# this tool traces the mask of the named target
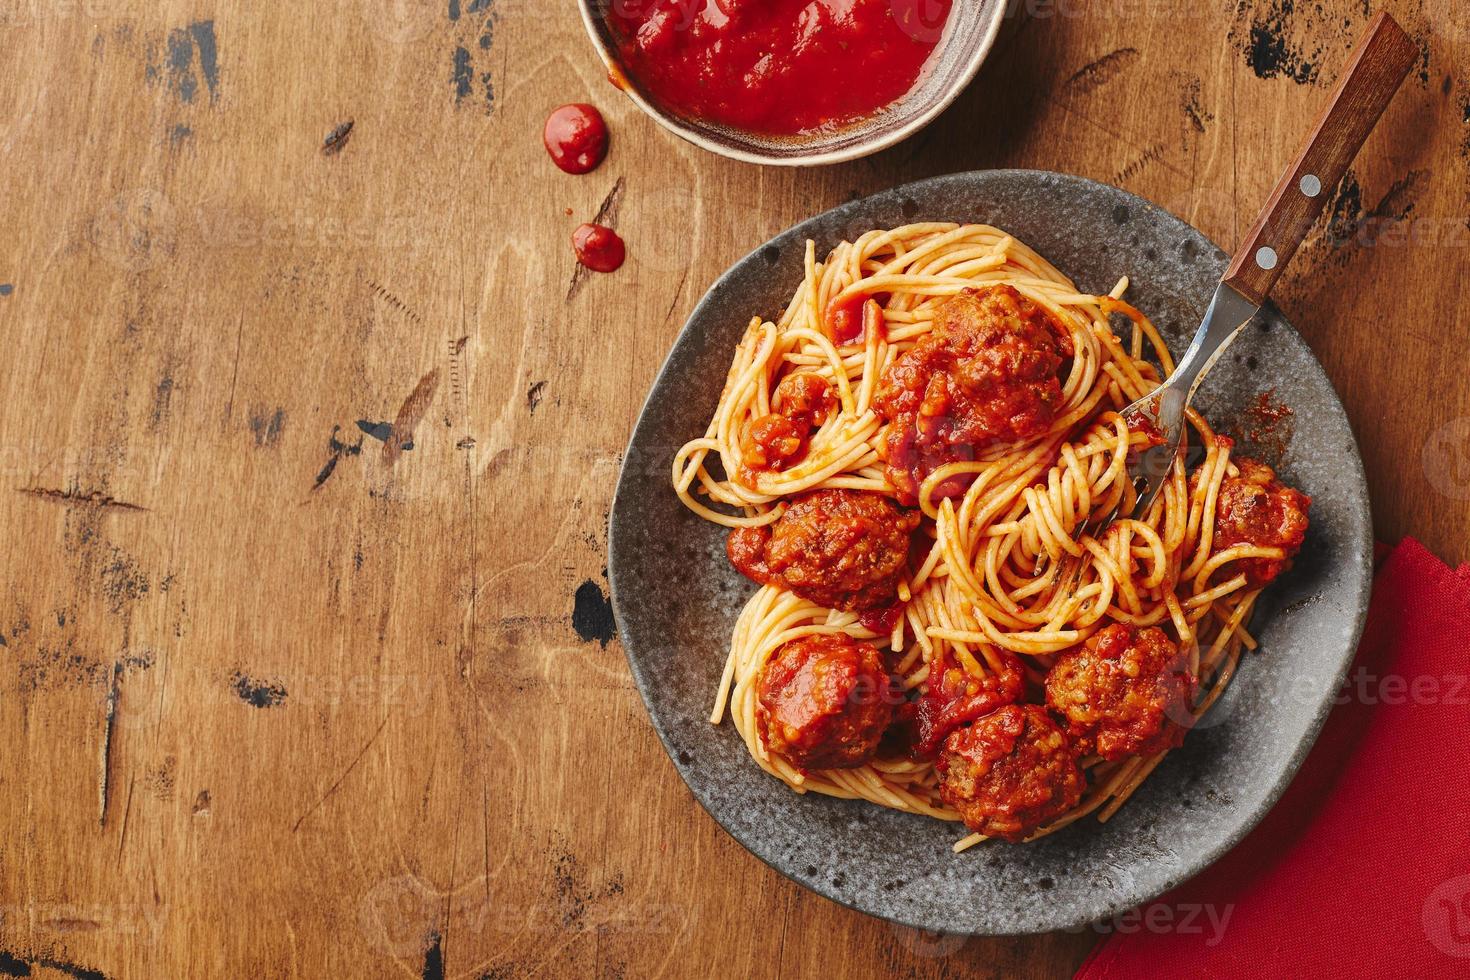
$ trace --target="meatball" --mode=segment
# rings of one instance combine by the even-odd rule
[[[1238,570],[1245,572],[1250,587],[1263,587],[1289,568],[1305,537],[1311,498],[1281,483],[1270,466],[1242,456],[1231,460],[1238,470],[1238,475],[1224,479],[1218,495],[1215,526],[1215,549],[1220,550],[1240,544],[1283,549],[1284,558],[1249,558],[1237,563]]]
[[[988,445],[1026,440],[1046,432],[1064,401],[1058,372],[1074,352],[1070,335],[1043,309],[1006,284],[978,290],[965,290],[945,302],[936,312],[933,329],[883,371],[875,396],[874,408],[889,423],[880,445],[889,477],[904,503],[915,503],[921,482],[934,470],[950,462],[970,460]],[[935,489],[936,497],[959,495],[968,486],[971,478],[956,478]]]
[[[766,747],[803,769],[853,768],[873,758],[899,697],[893,690],[879,650],[844,634],[819,634],[800,637],[783,645],[763,668],[758,684],[757,721]]]
[[[1023,669],[1015,655],[1002,651],[1003,671],[982,677],[975,677],[944,652],[932,660],[925,690],[915,701],[912,754],[919,758],[931,758],[948,735],[955,729],[1019,699],[1022,691]]]
[[[903,510],[884,495],[864,491],[835,489],[812,491],[795,497],[779,520],[766,527],[735,529],[727,539],[727,552],[734,567],[758,583],[778,585],[826,608],[854,611],[890,606],[896,601],[898,585],[906,569],[910,535],[921,519],[917,513]]]
[[[1196,686],[1195,678],[1187,669],[1186,657],[1159,628],[1136,629],[1125,624],[1111,624],[1057,658],[1045,681],[1047,703],[1065,722],[1079,752],[1116,760],[1132,755],[1150,755],[1177,746],[1182,740]]]
[[[809,372],[800,372],[786,376],[777,386],[772,396],[776,411],[754,419],[743,433],[741,450],[744,466],[749,470],[779,471],[804,457],[811,431],[820,426],[836,403],[827,380]],[[753,480],[747,477],[743,482],[753,484]]]
[[[777,386],[773,394],[773,402],[781,415],[809,429],[820,426],[837,402],[830,385],[824,378],[809,372],[798,372],[786,376]]]
[[[1040,705],[1007,705],[948,736],[935,766],[940,776],[940,795],[972,831],[1013,842],[1023,840],[1039,827],[1078,805],[1085,782],[1067,737]]]

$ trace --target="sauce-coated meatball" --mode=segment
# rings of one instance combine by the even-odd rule
[[[1069,740],[1041,706],[1029,705],[1007,705],[948,736],[936,764],[942,799],[959,814],[970,829],[987,836],[1017,842],[1078,804],[1085,784]]]
[[[906,504],[913,502],[924,479],[943,464],[971,459],[987,446],[1032,438],[1048,430],[1064,400],[1058,372],[1073,352],[1071,337],[1046,311],[1008,285],[994,285],[981,290],[967,289],[949,299],[936,312],[933,329],[883,371],[873,406],[889,423],[881,445],[889,478]],[[935,497],[959,495],[972,481],[956,478],[936,488]]]
[[[913,755],[919,758],[931,758],[952,731],[1020,698],[1023,684],[1023,668],[1015,655],[1002,651],[998,654],[1004,668],[998,673],[990,673],[983,678],[974,676],[945,652],[932,661],[925,689],[915,701]]]
[[[779,382],[773,394],[773,412],[754,419],[743,433],[741,454],[745,468],[751,471],[780,471],[801,460],[806,454],[810,434],[823,423],[837,403],[828,381],[811,372],[798,372],[787,376]],[[752,475],[745,475],[741,481],[752,486],[756,483]]]
[[[898,585],[906,569],[910,535],[921,519],[917,513],[905,511],[884,495],[862,491],[834,489],[810,491],[793,499],[784,514],[771,525],[759,528],[742,528],[732,531],[727,541],[727,552],[736,569],[757,582],[778,585],[826,608],[845,610],[865,610],[894,604]]]
[[[1064,720],[1079,752],[1116,760],[1132,755],[1150,755],[1179,745],[1191,716],[1189,707],[1195,691],[1195,678],[1189,673],[1186,658],[1160,628],[1139,629],[1116,623],[1103,628],[1081,644],[1060,655],[1046,678],[1046,703]]]
[[[800,637],[783,645],[766,664],[759,679],[757,718],[766,747],[803,769],[852,768],[871,760],[900,698],[894,692],[878,649],[844,634],[818,634]]]
[[[1240,475],[1224,479],[1218,495],[1215,528],[1215,549],[1220,550],[1239,544],[1281,548],[1286,552],[1283,559],[1253,558],[1236,563],[1236,567],[1245,573],[1252,588],[1264,586],[1290,567],[1292,558],[1301,548],[1308,526],[1308,512],[1312,498],[1281,483],[1269,466],[1245,457],[1231,459]]]

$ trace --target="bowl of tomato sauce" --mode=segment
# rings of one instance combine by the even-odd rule
[[[694,144],[732,158],[755,163],[800,166],[834,163],[871,154],[905,139],[939,116],[971,81],[992,46],[1006,11],[1006,0],[581,0],[582,17],[614,83],[659,124]]]

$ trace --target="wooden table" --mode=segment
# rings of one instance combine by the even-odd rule
[[[1264,199],[1367,16],[1358,0],[1192,4],[1145,0],[1041,0],[1016,7],[978,80],[948,115],[910,142],[865,162],[797,173],[713,158],[666,135],[607,84],[571,3],[536,0],[340,0],[336,4],[144,3],[139,0],[11,0],[0,5],[0,174],[3,588],[0,599],[0,976],[70,977],[1065,976],[1083,959],[1095,932],[990,940],[925,936],[843,909],[786,881],[733,843],[694,803],[660,749],[628,674],[606,601],[606,518],[622,446],[660,360],[707,283],[755,243],[819,209],[905,181],[960,169],[1022,166],[1076,172],[1141,193],[1230,245]],[[1278,302],[1311,340],[1343,396],[1363,446],[1381,539],[1414,533],[1449,560],[1470,559],[1470,382],[1461,349],[1470,267],[1470,9],[1441,0],[1396,0],[1388,5],[1426,52],[1287,278]],[[554,171],[539,144],[540,123],[556,103],[597,102],[615,132],[610,159],[587,178]],[[614,276],[577,276],[568,234],[600,210],[629,242],[630,262]]]

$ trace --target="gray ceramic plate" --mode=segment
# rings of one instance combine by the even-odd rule
[[[1056,264],[1086,291],[1106,292],[1123,273],[1133,278],[1128,298],[1158,323],[1176,354],[1193,331],[1227,257],[1201,234],[1165,211],[1123,191],[1075,177],[1033,171],[994,171],[940,177],[843,205],[787,231],[742,260],[714,285],[684,327],[650,393],[627,452],[611,517],[610,570],[615,612],[635,680],[675,767],[701,804],[738,841],[781,873],[840,903],[907,925],[942,932],[1011,935],[1077,927],[1143,903],[1201,871],[1243,836],[1281,795],[1313,741],[1354,653],[1369,596],[1371,539],[1368,499],[1359,453],[1339,399],[1305,342],[1272,308],[1262,313],[1215,367],[1200,391],[1198,406],[1227,433],[1260,392],[1270,389],[1294,411],[1294,428],[1281,453],[1261,447],[1286,480],[1313,496],[1311,529],[1295,568],[1262,597],[1254,627],[1262,649],[1247,657],[1226,697],[1109,823],[1086,820],[1031,845],[985,844],[959,856],[950,852],[958,827],[858,802],[795,794],[756,767],[729,722],[717,728],[706,721],[738,610],[754,587],[728,566],[721,531],[684,509],[669,486],[670,461],[679,444],[702,433],[722,387],[730,355],[752,313],[775,317],[801,279],[804,241],[814,238],[821,254],[843,238],[917,220],[981,221],[1008,230]]]

